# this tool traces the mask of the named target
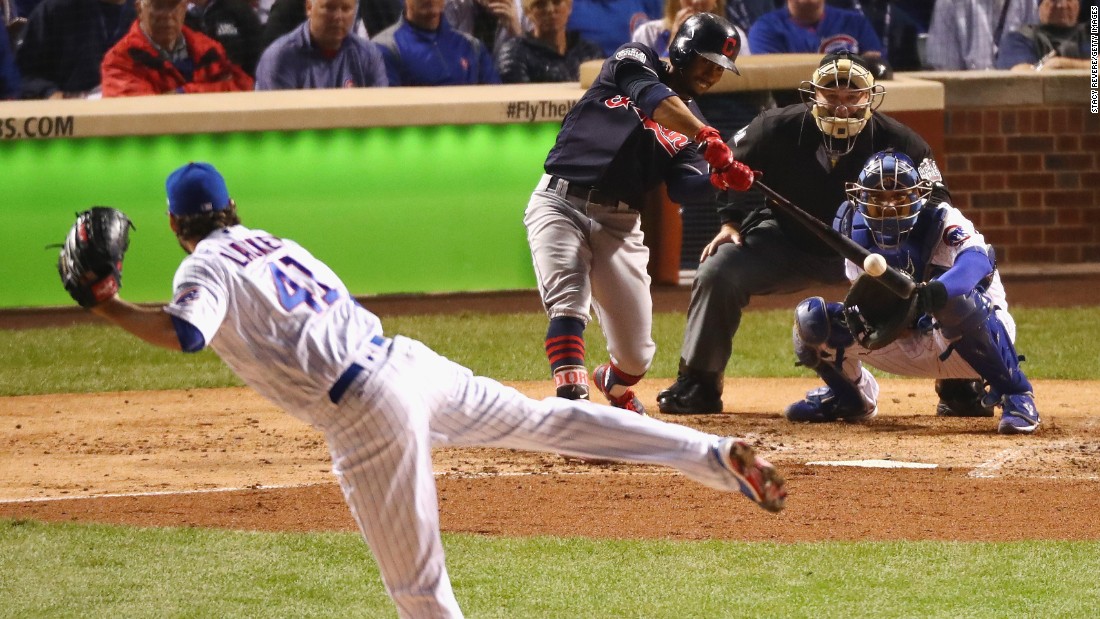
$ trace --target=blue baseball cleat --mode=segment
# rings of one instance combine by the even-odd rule
[[[997,433],[1008,435],[1015,434],[1032,434],[1040,424],[1040,417],[1031,392],[1026,392],[1018,394],[1006,395],[1002,399],[1002,414]]]
[[[807,393],[806,398],[790,405],[784,413],[786,419],[793,422],[819,423],[841,421],[853,423],[867,421],[877,416],[877,406],[870,407],[861,400],[855,403],[844,402],[836,396],[831,388],[826,386],[815,389]]]

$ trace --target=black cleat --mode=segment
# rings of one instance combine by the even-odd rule
[[[723,409],[721,395],[714,387],[685,375],[681,374],[673,385],[658,394],[657,401],[660,412],[667,414],[708,414],[721,413]]]
[[[935,388],[939,398],[936,409],[936,416],[955,417],[993,417],[995,413],[993,406],[984,404],[985,389],[982,381],[965,379],[942,379],[936,381]]]

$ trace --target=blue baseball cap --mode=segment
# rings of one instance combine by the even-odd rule
[[[211,164],[203,162],[192,162],[172,172],[166,180],[166,189],[170,214],[178,216],[185,216],[210,213],[222,210],[229,206],[230,200],[224,178]]]

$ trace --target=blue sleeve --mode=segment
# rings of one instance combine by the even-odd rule
[[[610,59],[613,78],[618,89],[632,100],[651,119],[658,105],[664,100],[676,95],[668,86],[661,82],[659,76],[647,62],[656,62],[646,50],[651,49],[640,44],[632,43],[620,47]]]
[[[993,266],[987,254],[979,248],[972,248],[964,251],[958,255],[952,267],[936,279],[945,285],[949,298],[959,296],[970,292],[979,282],[993,271]]]
[[[716,204],[718,191],[710,182],[710,173],[701,174],[696,171],[688,171],[689,173],[667,179],[667,188],[670,200],[678,204],[708,202]]]
[[[175,316],[170,316],[177,335],[182,351],[188,353],[198,352],[204,349],[206,344],[205,340],[200,330],[190,323]]]
[[[389,86],[402,86],[402,81],[400,75],[401,69],[399,60],[391,50],[384,46],[378,45],[380,51],[381,51]]]
[[[753,54],[782,53],[790,51],[787,47],[785,38],[780,30],[780,18],[773,12],[764,15],[751,26],[748,33],[749,47]]]
[[[1039,59],[1030,40],[1018,31],[1004,33],[1001,39],[994,65],[996,69],[1010,69],[1020,63],[1035,64]]]
[[[276,64],[274,55],[275,49],[269,47],[261,56],[257,64],[255,78],[254,90],[259,91],[279,89],[275,83],[274,76],[275,72],[274,65]]]

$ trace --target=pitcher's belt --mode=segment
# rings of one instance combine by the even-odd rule
[[[341,375],[329,390],[328,397],[334,404],[338,404],[351,384],[358,376],[364,372],[366,368],[358,363],[352,363]],[[389,348],[392,342],[390,339],[377,335],[372,337],[370,344],[378,348],[378,351],[372,352],[368,357],[368,361],[375,361],[375,355]]]

